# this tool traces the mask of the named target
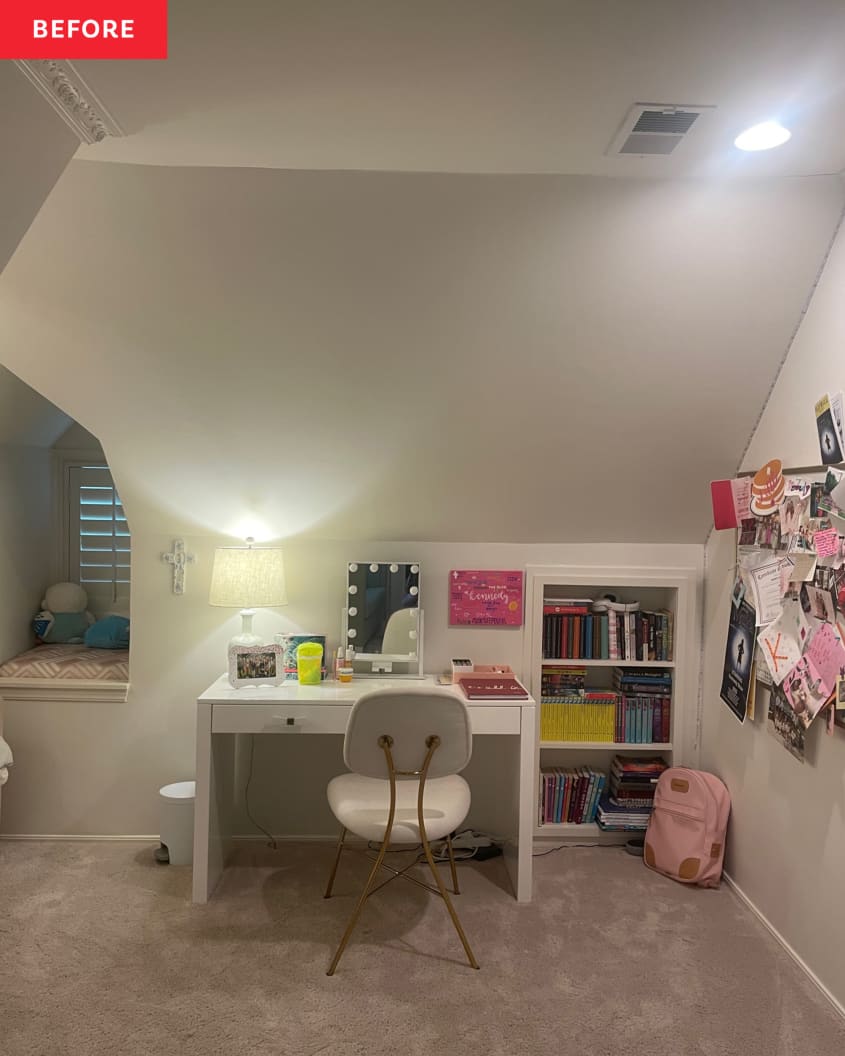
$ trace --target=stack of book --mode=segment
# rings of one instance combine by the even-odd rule
[[[552,699],[541,697],[540,718],[540,740],[547,741],[614,742],[618,695],[613,691],[596,690]]]
[[[670,742],[671,714],[672,672],[664,669],[614,668],[614,688],[620,693],[620,706],[617,710],[617,719],[614,738],[619,743],[666,743]]]
[[[586,824],[594,821],[598,804],[608,777],[602,772],[586,767],[564,769],[544,766],[540,773],[539,802],[539,824],[567,823]]]
[[[662,662],[672,660],[673,642],[673,616],[669,610],[643,611],[637,602],[622,603],[605,599],[545,598],[543,609],[543,629],[542,642],[544,658],[632,660]]]
[[[597,822],[600,828],[606,831],[643,831],[647,828],[652,809],[655,789],[660,774],[666,769],[668,764],[660,757],[641,758],[617,755],[612,760],[607,790],[600,798],[597,810]]]
[[[567,697],[583,694],[585,690],[586,672],[586,667],[582,666],[561,665],[547,666],[543,667],[541,678],[541,700],[550,702]]]

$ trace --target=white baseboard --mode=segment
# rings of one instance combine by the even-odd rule
[[[161,842],[158,834],[145,835],[141,834],[137,835],[115,834],[111,835],[45,834],[0,834],[0,841],[95,841],[106,842],[129,841],[152,843]],[[338,835],[306,835],[274,835],[273,839],[277,842],[308,842],[312,841],[337,843]],[[263,835],[245,834],[231,837],[236,841],[259,841],[266,842],[267,837]],[[347,845],[356,841],[353,837],[347,837]]]
[[[830,1003],[838,1014],[845,1020],[845,1007],[831,992],[755,904],[737,884],[727,872],[723,872],[723,877],[730,888],[737,896],[756,916],[797,965]]]
[[[109,835],[41,834],[0,834],[0,841],[59,841],[112,842],[122,841],[149,842],[157,843],[161,840],[158,834],[150,835]]]

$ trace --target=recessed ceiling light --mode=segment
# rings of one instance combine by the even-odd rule
[[[734,142],[736,147],[745,151],[757,151],[770,149],[782,145],[790,139],[792,133],[776,121],[767,121],[752,126],[737,136]]]

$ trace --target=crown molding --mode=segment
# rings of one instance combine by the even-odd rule
[[[14,60],[15,64],[83,143],[91,144],[99,142],[108,136],[124,136],[123,130],[73,65],[69,61],[47,60]]]

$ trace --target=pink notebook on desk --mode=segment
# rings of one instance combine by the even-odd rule
[[[478,700],[494,698],[521,699],[528,699],[528,692],[515,677],[504,675],[499,678],[474,679],[470,677],[461,677],[459,684],[468,700]]]

